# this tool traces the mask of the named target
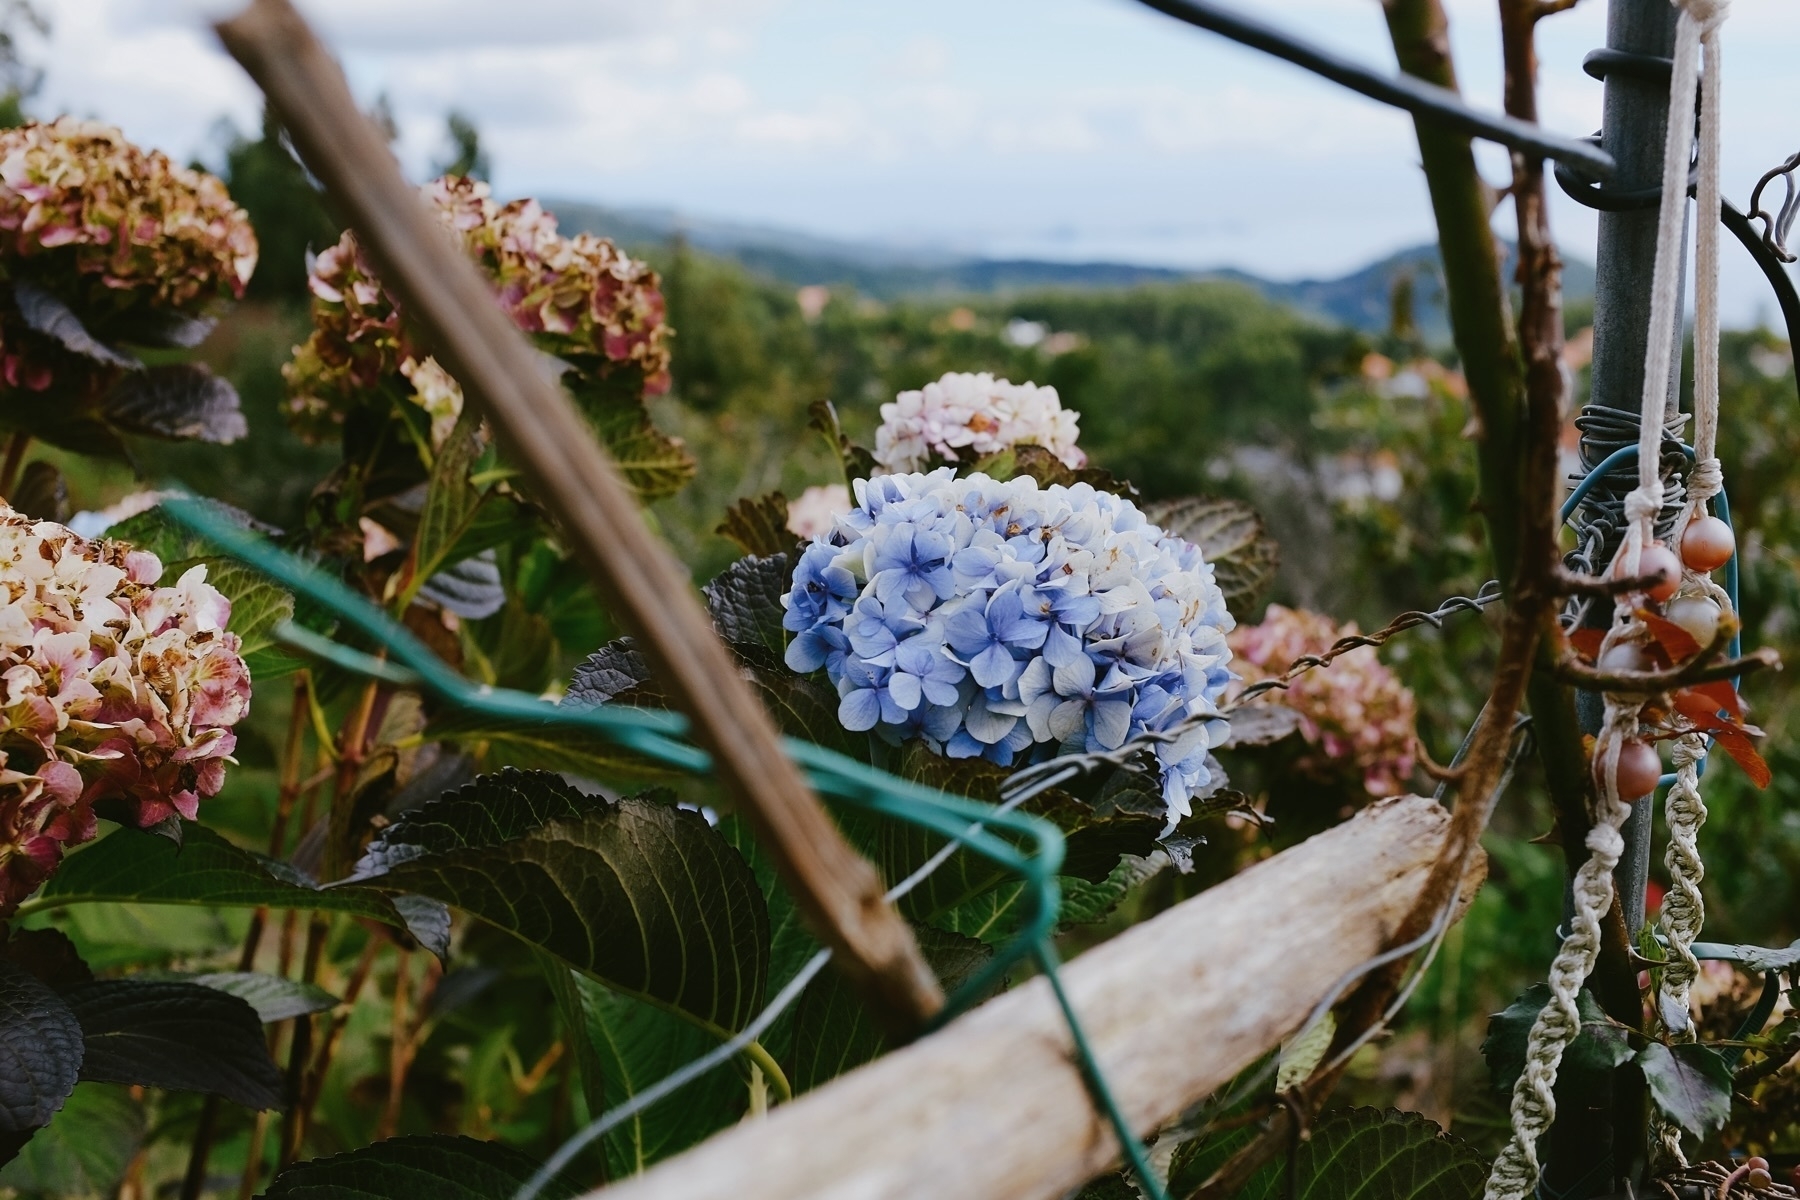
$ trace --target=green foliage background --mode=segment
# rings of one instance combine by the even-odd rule
[[[809,406],[830,399],[854,437],[871,442],[880,404],[951,369],[1051,384],[1081,417],[1083,446],[1096,464],[1134,481],[1148,500],[1204,492],[1245,498],[1263,510],[1285,551],[1273,598],[1372,626],[1483,583],[1467,410],[1450,377],[1425,371],[1423,386],[1383,387],[1368,358],[1432,361],[1407,328],[1377,339],[1309,319],[1229,282],[1159,283],[1125,289],[871,299],[837,287],[816,316],[806,316],[792,289],[680,244],[639,247],[662,271],[675,338],[674,390],[652,406],[660,427],[683,438],[701,466],[693,484],[650,510],[699,583],[738,556],[714,528],[732,500],[840,480],[832,451],[806,426]],[[283,528],[301,524],[312,488],[337,461],[333,448],[305,446],[287,431],[280,366],[305,334],[305,254],[335,237],[332,219],[270,127],[226,151],[227,183],[255,220],[264,251],[250,301],[225,320],[201,354],[240,389],[251,435],[232,447],[139,444],[135,469],[48,452],[69,478],[73,508],[97,509],[146,484],[175,478]],[[1499,1144],[1505,1112],[1478,1051],[1488,1018],[1543,972],[1553,951],[1562,882],[1558,849],[1533,841],[1550,828],[1549,808],[1528,767],[1505,798],[1489,839],[1490,881],[1428,974],[1385,1052],[1360,1059],[1345,1092],[1348,1101],[1422,1111],[1482,1148]],[[612,1092],[576,1086],[551,1013],[560,1004],[592,1024],[631,1029],[665,1017],[600,994],[557,995],[529,949],[484,925],[470,922],[428,1004],[416,1062],[387,1128],[499,1138],[541,1156]],[[1744,557],[1745,644],[1800,651],[1800,424],[1786,344],[1760,330],[1726,336],[1721,442]],[[1779,946],[1800,937],[1800,699],[1787,678],[1757,676],[1748,692],[1776,781],[1760,793],[1729,767],[1708,774],[1708,938]],[[1157,874],[1106,920],[1066,934],[1068,954],[1197,891],[1240,866],[1332,821],[1365,799],[1353,788],[1300,787],[1247,760],[1238,782],[1269,791],[1274,834],[1221,826],[1191,875]],[[229,963],[244,935],[247,911],[120,904],[57,910],[92,966],[206,969]],[[395,969],[421,974],[420,956],[379,959],[325,1084],[308,1152],[324,1155],[365,1144],[382,1126],[389,1074]],[[1434,759],[1447,761],[1478,706],[1491,640],[1478,616],[1406,634],[1383,654],[1420,697],[1421,737]],[[505,682],[559,678],[609,634],[607,621],[570,581],[522,562],[505,565],[528,585],[514,602],[546,631],[531,648],[499,643],[501,623],[471,629],[472,665]],[[276,746],[288,721],[286,687],[261,687],[226,791],[206,805],[205,822],[246,846],[267,841],[276,797]],[[201,1101],[171,1093],[148,1131],[111,1119],[108,1145],[145,1145],[128,1169],[144,1180],[178,1178]],[[1800,1149],[1799,1102],[1785,1118],[1725,1135],[1791,1151]],[[226,1116],[214,1162],[234,1178],[253,1135],[248,1117]],[[354,964],[372,935],[343,921],[325,948],[330,963]],[[1388,495],[1343,486],[1378,462],[1398,471],[1403,485]],[[1744,981],[1712,1002],[1711,1019],[1727,1027],[1753,997]],[[644,1146],[610,1142],[591,1160],[594,1171],[622,1170]],[[731,1116],[743,1103],[742,1079],[703,1100]],[[1020,321],[1041,323],[1048,335],[1028,346],[1008,332]],[[117,1098],[95,1088],[82,1101],[100,1113]],[[326,696],[334,718],[350,700]]]

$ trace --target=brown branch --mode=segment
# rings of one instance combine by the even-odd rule
[[[1613,578],[1586,575],[1568,570],[1557,563],[1553,577],[1555,585],[1560,593],[1567,595],[1591,595],[1601,597],[1608,597],[1637,592],[1644,592],[1657,585],[1665,582],[1665,577],[1658,575],[1647,575]]]
[[[303,159],[349,222],[415,331],[494,426],[511,458],[522,466],[621,623],[630,628],[677,706],[692,716],[697,736],[713,756],[717,771],[814,933],[835,951],[834,961],[883,1023],[900,1033],[914,1031],[942,1007],[943,993],[904,920],[885,902],[878,872],[849,846],[780,744],[776,727],[714,631],[683,565],[646,523],[620,473],[564,392],[543,376],[530,343],[493,301],[487,283],[438,227],[398,168],[384,138],[358,110],[341,70],[288,0],[257,0],[215,28],[224,44],[262,88]]]
[[[1521,311],[1517,341],[1497,274],[1498,249],[1485,221],[1486,201],[1468,141],[1419,121],[1416,128],[1439,231],[1451,301],[1453,327],[1480,423],[1481,503],[1500,577],[1511,581],[1498,658],[1487,707],[1459,771],[1456,806],[1447,840],[1412,912],[1391,940],[1396,945],[1415,939],[1429,927],[1466,874],[1503,779],[1516,713],[1525,705],[1540,644],[1554,634],[1556,601],[1562,593],[1557,550],[1557,446],[1564,405],[1559,260],[1548,232],[1542,162],[1516,155],[1510,192],[1519,220]],[[1327,1065],[1299,1088],[1258,1139],[1241,1150],[1195,1192],[1192,1200],[1213,1200],[1234,1194],[1296,1136],[1305,1115],[1318,1109],[1348,1065],[1347,1052],[1378,1028],[1409,964],[1402,959],[1371,975],[1342,1007]],[[1456,86],[1444,13],[1438,0],[1386,0],[1385,13],[1402,69],[1446,87]],[[1507,43],[1507,112],[1522,119],[1536,120],[1530,0],[1501,0]]]
[[[1589,690],[1637,695],[1653,695],[1695,684],[1733,679],[1745,674],[1764,669],[1780,670],[1783,664],[1778,652],[1769,647],[1761,647],[1742,657],[1708,661],[1709,655],[1704,652],[1689,663],[1668,670],[1647,672],[1605,671],[1594,668],[1572,655],[1564,655],[1555,663],[1554,674],[1559,681]]]
[[[1777,1045],[1764,1049],[1765,1058],[1739,1069],[1734,1077],[1734,1089],[1745,1093],[1758,1082],[1779,1072],[1800,1056],[1800,1034],[1795,1034]]]

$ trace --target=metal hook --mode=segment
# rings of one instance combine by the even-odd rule
[[[1786,244],[1787,236],[1800,210],[1800,188],[1794,177],[1794,172],[1800,168],[1800,152],[1796,152],[1781,164],[1765,173],[1759,180],[1751,194],[1749,204],[1749,220],[1763,220],[1764,226],[1762,237],[1763,244],[1776,258],[1785,263],[1797,262],[1797,256],[1788,250]],[[1761,200],[1764,189],[1778,177],[1784,182],[1786,195],[1777,215],[1772,218],[1762,207]]]

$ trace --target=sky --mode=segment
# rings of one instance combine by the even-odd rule
[[[1409,117],[1126,0],[300,0],[368,104],[385,94],[399,124],[402,163],[421,180],[445,154],[444,115],[455,107],[479,125],[500,193],[660,208],[835,237],[991,255],[1239,268],[1276,278],[1332,277],[1434,236]],[[47,69],[36,110],[96,116],[177,157],[217,161],[225,128],[255,129],[260,96],[212,37],[205,18],[232,10],[231,0],[33,0],[53,29],[28,51]],[[1735,0],[1725,32],[1724,190],[1742,207],[1758,175],[1800,147],[1800,5],[1790,0]],[[1540,25],[1542,120],[1573,136],[1595,131],[1602,88],[1579,69],[1583,54],[1604,42],[1605,0],[1588,0]],[[1386,70],[1394,63],[1377,0],[1239,0],[1247,10]],[[1446,0],[1461,83],[1471,102],[1497,108],[1501,78],[1494,0]],[[1775,303],[1747,257],[1727,241],[1723,295],[1728,324],[1774,319]],[[1557,195],[1551,224],[1566,253],[1592,260],[1595,215]],[[1490,180],[1503,179],[1504,155],[1486,146],[1482,160]]]

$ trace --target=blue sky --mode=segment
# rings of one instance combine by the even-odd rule
[[[1124,260],[1176,266],[1235,266],[1282,278],[1336,274],[1432,235],[1409,119],[1123,0],[665,0],[302,0],[344,59],[359,95],[388,94],[401,123],[401,157],[420,176],[441,147],[443,112],[455,105],[476,119],[490,144],[500,191],[655,206],[836,236],[1009,255]],[[42,54],[50,70],[40,107],[94,114],[180,156],[214,154],[220,116],[249,127],[258,108],[255,92],[212,42],[201,15],[231,7],[225,0],[47,0],[54,31]],[[1800,6],[1789,0],[1737,0],[1727,29],[1726,192],[1742,203],[1760,171],[1800,146]],[[1579,71],[1581,55],[1603,41],[1604,0],[1589,0],[1541,25],[1545,122],[1572,134],[1598,126],[1600,86]],[[1246,7],[1384,67],[1392,61],[1376,0],[1243,0]],[[1496,105],[1500,76],[1493,0],[1447,0],[1464,90],[1479,103]],[[1726,282],[1728,319],[1740,325],[1773,310],[1751,268],[1730,257]],[[1559,202],[1552,220],[1567,251],[1591,258],[1594,218],[1573,204]],[[1501,178],[1501,157],[1488,155],[1490,178]]]

